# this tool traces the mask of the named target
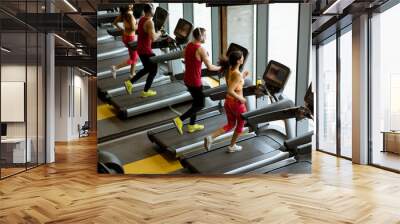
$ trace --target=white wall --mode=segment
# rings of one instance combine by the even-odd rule
[[[70,141],[79,138],[78,128],[78,124],[83,125],[88,119],[88,78],[82,75],[83,73],[76,69],[69,67],[56,67],[56,77],[55,112],[56,126],[55,141]]]

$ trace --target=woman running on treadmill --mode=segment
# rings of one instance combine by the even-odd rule
[[[116,79],[116,74],[119,69],[126,66],[130,65],[131,67],[130,71],[131,75],[131,77],[134,77],[136,72],[136,64],[138,59],[138,55],[137,52],[129,48],[128,43],[134,41],[135,41],[135,31],[137,30],[137,26],[136,21],[133,15],[132,7],[120,7],[120,15],[114,20],[113,25],[117,27],[117,29],[123,32],[122,39],[123,42],[128,49],[129,53],[129,60],[125,61],[120,64],[111,66],[111,70],[113,78]],[[119,22],[123,22],[124,26],[124,27],[119,26]]]
[[[204,139],[204,145],[207,150],[210,150],[213,142],[215,138],[235,128],[230,144],[228,147],[228,152],[232,152],[241,151],[242,146],[236,145],[236,141],[242,132],[244,125],[244,121],[241,117],[241,114],[247,111],[245,103],[247,102],[243,95],[243,91],[244,79],[249,75],[248,71],[241,73],[239,69],[240,65],[242,65],[244,61],[243,53],[240,51],[234,51],[229,54],[228,60],[221,60],[220,64],[224,67],[229,69],[228,70],[225,77],[228,89],[225,100],[224,106],[227,118],[227,124],[223,127],[215,131],[212,135],[208,136]]]
[[[193,99],[191,108],[179,117],[176,117],[173,121],[178,131],[182,136],[183,132],[183,121],[190,117],[190,122],[188,126],[188,132],[190,133],[204,129],[204,125],[196,124],[196,115],[200,110],[204,108],[205,104],[205,97],[202,90],[203,87],[201,78],[202,62],[206,65],[207,69],[211,71],[217,71],[221,70],[221,67],[212,64],[208,56],[207,51],[200,45],[205,43],[206,37],[206,30],[200,27],[193,30],[193,42],[188,43],[183,53],[185,61],[185,65],[184,82]]]
[[[157,40],[161,35],[160,31],[156,32],[154,24],[152,19],[154,13],[152,4],[144,4],[143,8],[144,16],[141,17],[138,24],[138,33],[137,50],[140,59],[143,65],[143,69],[138,72],[134,77],[129,80],[125,81],[125,87],[128,94],[131,94],[133,90],[133,84],[146,74],[148,74],[144,88],[141,94],[141,97],[149,97],[157,95],[156,91],[150,89],[154,79],[157,74],[158,67],[157,63],[151,62],[150,58],[155,55],[152,49],[152,45],[153,41]]]

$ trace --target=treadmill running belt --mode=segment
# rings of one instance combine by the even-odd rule
[[[128,51],[127,49],[126,52],[119,54],[118,57],[115,57],[110,59],[99,61],[97,63],[97,70],[99,74],[100,72],[100,78],[109,77],[111,77],[110,68],[112,65],[116,65],[121,63],[121,62],[129,60]],[[107,75],[101,75],[102,72],[107,72]]]
[[[111,100],[112,103],[117,106],[121,110],[126,109],[144,104],[155,102],[159,101],[160,99],[169,98],[177,95],[181,95],[182,93],[186,93],[186,86],[179,82],[172,82],[174,83],[170,83],[163,85],[157,86],[153,88],[157,93],[156,97],[152,97],[144,98],[139,96],[138,94],[132,93],[132,95],[126,95],[115,97]]]
[[[184,134],[180,135],[175,128],[166,130],[158,133],[153,133],[149,132],[149,136],[152,141],[157,143],[161,147],[170,151],[176,154],[176,150],[182,147],[190,145],[198,142],[203,141],[204,137],[210,134],[214,131],[221,127],[226,123],[226,118],[224,114],[218,115],[213,117],[198,121],[199,124],[203,124],[205,127],[202,131],[198,131],[193,133],[187,133],[187,125],[184,126]]]
[[[102,54],[108,52],[110,52],[121,48],[125,48],[127,52],[128,50],[122,42],[123,41],[114,41],[112,42],[104,43],[97,47],[97,54]]]
[[[276,155],[280,153],[280,144],[277,143],[272,139],[266,136],[259,136],[252,138],[238,142],[238,146],[239,145],[243,147],[242,151],[233,153],[227,153],[227,147],[224,147],[190,158],[184,160],[183,163],[188,166],[191,170],[199,173],[212,174],[221,174],[226,173],[246,165],[257,162],[258,159],[265,159]]]

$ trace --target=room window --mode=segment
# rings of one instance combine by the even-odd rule
[[[168,3],[169,19],[169,31],[168,31],[172,37],[175,37],[173,33],[177,23],[180,18],[183,18],[183,4],[181,3]]]
[[[371,74],[371,90],[370,105],[371,103],[370,119],[372,123],[370,127],[372,145],[372,163],[381,166],[396,170],[400,170],[400,147],[399,142],[400,134],[396,132],[400,130],[400,105],[399,101],[400,89],[400,66],[398,58],[400,50],[400,33],[393,27],[398,27],[398,21],[400,21],[400,5],[397,5],[379,14],[375,14],[371,19],[372,49],[371,50],[371,65],[372,69]],[[385,131],[388,139],[384,139],[384,133]]]
[[[336,114],[336,98],[337,94],[336,87],[336,79],[337,75],[336,66],[336,37],[334,36],[325,43],[319,45],[318,52],[318,62],[319,66],[318,73],[318,115],[317,113],[318,121],[318,149],[324,151],[336,154],[337,147],[336,142],[337,131],[336,124],[337,117]]]
[[[206,42],[204,46],[208,53],[210,59],[212,58],[212,54],[213,54],[212,49],[212,45],[211,24],[211,9],[210,7],[206,7],[206,4],[199,4],[195,3],[197,4],[193,4],[193,13],[194,27],[202,27],[206,29],[207,30],[206,35]]]
[[[295,100],[296,88],[296,76],[297,54],[298,19],[298,4],[269,4],[269,18],[268,25],[269,23],[268,38],[268,60],[274,60],[284,64],[290,68],[291,74],[285,89],[284,93],[289,99]]]

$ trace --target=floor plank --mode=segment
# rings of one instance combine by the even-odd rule
[[[113,176],[96,174],[96,137],[90,137],[67,144],[57,143],[56,152],[56,163],[40,167],[0,181],[0,223],[180,223],[400,223],[400,175],[368,166],[352,165],[351,162],[318,152],[313,153],[313,173],[309,175],[264,175],[235,177],[229,176],[220,177],[140,176],[119,175]]]

